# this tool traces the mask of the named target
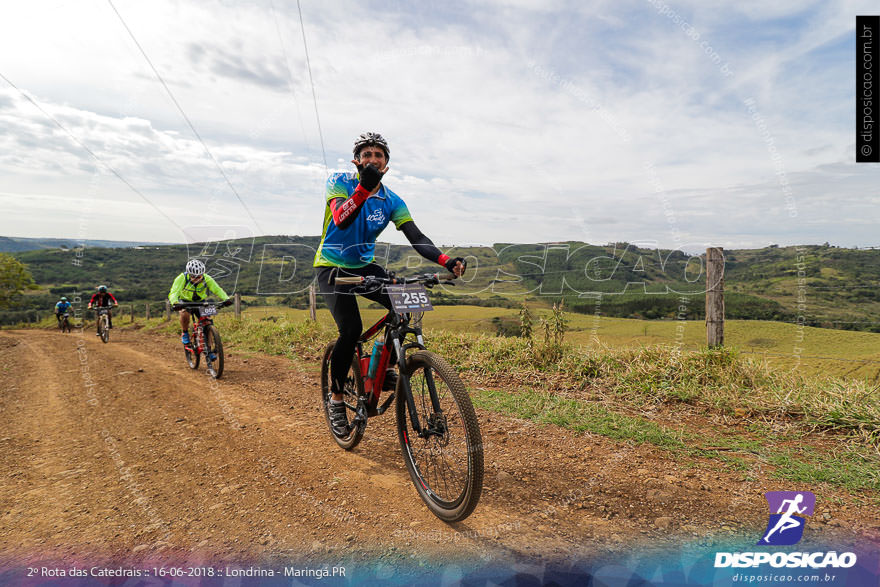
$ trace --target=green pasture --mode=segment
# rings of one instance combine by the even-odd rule
[[[775,368],[811,375],[847,376],[857,378],[880,379],[880,334],[806,327],[783,323],[764,321],[729,320],[725,329],[725,346],[736,348],[743,357],[765,362]],[[705,345],[705,325],[703,321],[641,320],[568,313],[566,342],[586,347],[628,348],[660,344],[678,346],[683,350],[697,350]],[[495,334],[505,326],[509,332],[519,327],[519,309],[467,306],[439,306],[425,315],[423,324],[426,331],[434,329],[456,332]],[[267,319],[285,317],[307,320],[310,312],[277,306],[248,308],[243,315],[252,319]],[[362,314],[365,327],[383,315],[384,310],[368,308],[369,304],[362,304]],[[535,321],[534,334],[541,337],[540,318],[550,312],[536,307],[533,311]],[[331,327],[334,323],[327,310],[318,310],[318,320]]]

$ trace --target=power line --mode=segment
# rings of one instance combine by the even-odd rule
[[[91,155],[98,163],[114,175],[155,210],[177,228],[185,235],[184,229],[172,218],[165,213],[123,177],[113,168],[96,155],[92,150],[81,141],[26,93],[19,88],[10,80],[0,72],[0,77],[33,105],[44,115],[49,119],[74,141],[78,145]]]
[[[311,151],[303,120],[296,97],[295,87],[293,81],[293,76],[290,64],[278,21],[277,14],[274,7],[274,2],[270,0],[270,6],[275,26],[285,63],[288,79],[288,85],[293,99],[304,140],[306,143],[306,148]]]
[[[297,0],[297,4],[301,25],[301,29],[303,38],[305,54],[312,92],[315,112],[319,135],[325,169],[328,167],[322,132],[318,110],[315,87],[310,64],[310,60],[307,46],[306,37],[300,3],[300,0]]]
[[[119,12],[113,4],[112,0],[107,0],[111,7],[141,53],[152,69],[157,78],[163,86],[180,113],[213,162],[231,190],[244,208],[257,229],[260,233],[264,232],[250,210],[241,197],[218,162],[215,158],[202,138],[196,130],[188,117],[161,76],[128,26]]]

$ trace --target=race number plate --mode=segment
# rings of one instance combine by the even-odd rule
[[[203,316],[212,316],[218,313],[216,306],[210,305],[202,308],[199,313]]]
[[[389,286],[386,288],[396,312],[400,313],[421,312],[429,311],[433,310],[431,303],[426,290],[422,284],[412,284]]]

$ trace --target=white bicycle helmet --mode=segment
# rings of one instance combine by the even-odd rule
[[[206,266],[201,260],[197,259],[192,259],[187,262],[185,269],[185,272],[190,275],[193,276],[203,275],[206,271]]]

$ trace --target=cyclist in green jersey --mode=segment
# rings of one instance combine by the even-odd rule
[[[186,265],[184,272],[177,276],[171,288],[168,298],[172,306],[180,301],[191,302],[196,302],[205,300],[209,292],[215,295],[226,305],[231,303],[229,297],[214,279],[206,274],[206,265],[200,260],[191,258]],[[181,342],[188,346],[191,342],[188,330],[190,319],[189,311],[181,310],[179,314],[181,329]]]

